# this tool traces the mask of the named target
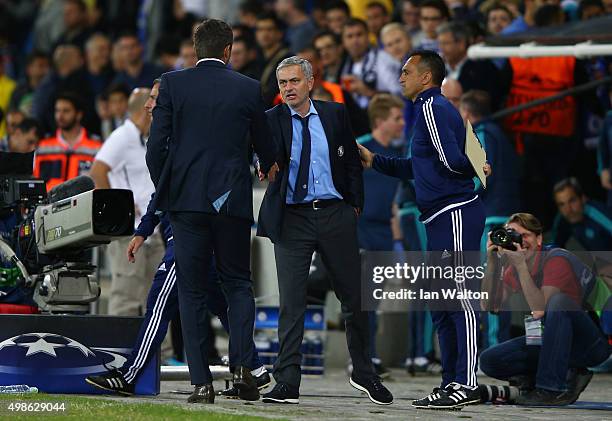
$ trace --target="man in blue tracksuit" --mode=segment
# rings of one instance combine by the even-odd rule
[[[438,54],[432,51],[415,51],[409,58],[403,68],[400,80],[404,95],[415,103],[415,123],[410,158],[391,158],[371,153],[366,148],[360,147],[363,164],[385,174],[403,179],[414,178],[417,204],[421,213],[420,219],[426,226],[428,249],[438,266],[466,266],[471,265],[463,251],[478,251],[485,220],[484,206],[474,190],[473,178],[476,174],[465,154],[465,127],[459,112],[441,93],[440,86],[445,74],[444,63]],[[477,353],[477,332],[479,324],[477,302],[466,299],[457,299],[456,305],[451,305],[449,301],[436,303],[436,310],[432,312],[432,320],[437,328],[442,357],[443,375],[441,388],[437,388],[429,395],[413,402],[413,406],[420,408],[447,409],[480,402],[476,377]],[[447,288],[455,288],[460,291],[470,285],[458,281],[447,283]],[[490,167],[485,164],[485,173],[490,173]]]
[[[128,396],[133,394],[138,374],[155,353],[165,337],[169,323],[177,315],[179,308],[176,278],[173,234],[167,215],[163,214],[157,215],[155,211],[155,201],[153,195],[147,209],[147,213],[143,216],[127,251],[127,257],[131,262],[135,262],[134,255],[147,238],[154,232],[155,228],[159,223],[166,246],[166,252],[153,280],[148,296],[145,316],[139,332],[137,340],[128,359],[121,367],[98,376],[90,376],[85,379],[88,383],[103,389],[116,392]],[[227,332],[229,328],[226,299],[217,280],[217,273],[211,264],[210,282],[204,285],[208,299],[206,304],[209,310],[218,317]],[[271,381],[269,375],[260,360],[253,344],[253,375],[260,389],[265,388]],[[238,398],[238,392],[233,387],[221,392],[221,395]]]

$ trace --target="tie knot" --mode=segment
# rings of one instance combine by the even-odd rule
[[[311,114],[309,114],[304,117],[302,117],[298,114],[294,114],[293,117],[300,121],[302,124],[303,125],[308,124],[309,119],[310,115]]]

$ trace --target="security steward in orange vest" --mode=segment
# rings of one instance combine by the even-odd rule
[[[56,185],[88,172],[96,155],[102,144],[100,140],[89,136],[85,128],[80,124],[83,113],[79,98],[71,94],[59,94],[55,102],[55,118],[57,129],[55,136],[41,140],[36,153],[34,175],[45,180],[48,191]]]

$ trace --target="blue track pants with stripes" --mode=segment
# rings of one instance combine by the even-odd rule
[[[132,350],[131,354],[120,370],[128,383],[134,383],[140,371],[154,354],[164,339],[170,322],[175,316],[179,310],[178,295],[176,280],[176,271],[174,253],[174,241],[169,241],[165,255],[156,273],[148,295],[146,312],[139,332],[137,341]],[[229,328],[227,310],[227,302],[219,284],[214,265],[211,265],[210,281],[206,292],[208,300],[206,304],[210,312],[218,317],[227,332]],[[253,343],[253,368],[258,368],[262,366]]]
[[[442,369],[442,388],[453,381],[471,387],[476,386],[477,356],[478,350],[477,343],[479,327],[479,302],[472,300],[439,301],[432,305],[431,317],[437,331],[440,346]],[[434,261],[441,262],[444,256],[452,255],[452,265],[457,266],[480,265],[478,253],[485,220],[485,210],[480,198],[461,207],[451,209],[439,215],[426,225],[428,248]],[[460,282],[452,280],[443,284],[447,288],[479,290],[479,280]],[[471,253],[460,253],[467,250]]]

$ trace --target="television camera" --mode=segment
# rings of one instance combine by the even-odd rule
[[[120,189],[94,189],[94,182],[88,176],[81,176],[56,186],[47,195],[45,182],[32,176],[33,153],[27,154],[0,152],[0,220],[4,227],[13,226],[10,234],[5,230],[0,238],[0,259],[18,268],[16,285],[29,291],[33,300],[43,312],[58,313],[87,313],[90,304],[100,296],[100,288],[95,273],[96,268],[91,262],[89,249],[133,233],[134,225],[134,205],[132,191]]]

